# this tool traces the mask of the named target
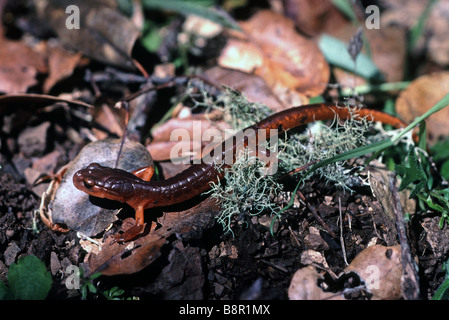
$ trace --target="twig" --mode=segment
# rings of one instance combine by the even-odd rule
[[[396,226],[401,247],[401,258],[403,270],[403,276],[401,280],[402,292],[403,298],[407,300],[414,300],[418,299],[420,294],[417,267],[412,257],[411,250],[408,242],[403,210],[396,185],[396,176],[391,173],[389,181],[390,186],[389,186],[392,196],[393,204],[393,208],[396,218]]]
[[[308,203],[307,204],[307,205],[309,209],[312,213],[317,221],[324,227],[331,237],[336,238],[336,236],[335,234],[325,222],[317,213],[314,207]]]
[[[343,234],[343,221],[341,203],[341,198],[339,197],[339,206],[340,224],[340,241],[342,249],[343,256],[345,264],[348,265],[345,248],[345,244]]]

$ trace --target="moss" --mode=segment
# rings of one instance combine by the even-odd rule
[[[294,134],[287,140],[279,142],[279,151],[280,168],[286,172],[291,172],[299,168],[307,167],[311,164],[330,158],[347,151],[351,150],[367,143],[366,135],[373,122],[366,118],[353,117],[357,114],[357,109],[351,109],[353,116],[341,123],[336,116],[331,126],[327,126],[319,122],[315,123],[309,131],[305,134]],[[347,168],[343,162],[337,162],[330,165],[317,169],[314,175],[318,175],[323,179],[342,189],[351,190],[352,185],[357,184],[357,180]]]
[[[280,208],[275,201],[280,195],[283,189],[283,185],[277,182],[274,175],[265,175],[266,168],[264,163],[256,157],[251,155],[246,148],[237,157],[235,163],[231,166],[224,169],[225,183],[219,181],[216,183],[211,183],[212,187],[210,191],[213,197],[220,203],[222,210],[217,219],[225,231],[232,231],[231,227],[235,217],[241,218],[241,214],[257,215],[263,213],[276,213]]]

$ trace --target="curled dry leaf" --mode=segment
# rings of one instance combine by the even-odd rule
[[[403,274],[401,260],[401,249],[400,245],[388,247],[380,245],[373,245],[365,249],[357,255],[345,270],[345,272],[351,271],[356,272],[365,283],[368,289],[373,295],[372,299],[389,300],[394,300],[402,298],[401,283],[401,279]]]
[[[296,32],[293,22],[285,17],[268,10],[257,12],[249,21],[241,22],[241,26],[248,40],[236,39],[230,39],[219,58],[219,65],[225,67],[253,73],[264,79],[268,86],[285,106],[300,105],[306,102],[310,96],[316,96],[323,92],[329,80],[330,72],[329,66],[315,43]],[[241,61],[245,61],[244,66],[241,65]]]
[[[318,282],[324,278],[311,266],[307,266],[295,272],[288,289],[288,296],[290,300],[346,300],[341,294],[336,294],[332,292],[326,292],[322,290],[318,283]]]
[[[105,63],[115,65],[124,68],[133,69],[134,65],[131,58],[131,53],[139,32],[130,19],[127,18],[120,13],[118,9],[115,1],[107,0],[84,1],[80,0],[76,0],[70,1],[70,5],[75,6],[79,9],[79,28],[68,28],[66,23],[73,23],[69,14],[65,12],[68,5],[67,1],[56,0],[58,1],[40,0],[35,1],[39,17],[49,22],[49,23],[62,42],[90,57]],[[76,12],[70,12],[76,15]]]
[[[403,80],[407,51],[407,34],[406,30],[393,26],[386,26],[379,29],[365,29],[365,33],[370,46],[371,54],[373,61],[377,66],[384,76],[386,82],[394,82]]]
[[[431,74],[420,76],[410,84],[408,88],[401,92],[396,101],[396,109],[400,118],[407,122],[411,122],[418,116],[422,115],[439,101],[447,94],[449,86],[449,72],[437,72]],[[443,138],[449,136],[449,108],[444,109],[426,119],[428,135],[428,142],[431,144],[436,142],[439,138]]]

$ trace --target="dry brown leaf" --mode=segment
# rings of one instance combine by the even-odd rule
[[[260,75],[264,78],[268,85],[276,90],[277,86],[285,88],[285,87],[307,96],[314,96],[323,92],[328,82],[330,74],[329,66],[317,45],[313,42],[297,33],[291,20],[285,17],[267,10],[258,12],[249,20],[241,24],[243,29],[250,35],[250,39],[254,41],[261,48],[266,66],[256,70],[256,74]]]
[[[420,76],[411,83],[408,88],[401,92],[396,101],[396,110],[400,118],[407,122],[410,122],[427,111],[439,101],[448,93],[449,87],[449,72],[438,72],[427,75]],[[449,136],[449,108],[444,109],[426,119],[428,135],[428,141],[431,145],[439,139]]]
[[[80,16],[80,29],[74,28],[70,29],[66,27],[66,21],[69,17],[69,14],[65,13],[67,6],[67,1],[57,0],[53,1],[45,0],[36,1],[37,12],[40,18],[47,20],[61,41],[72,48],[81,52],[90,57],[105,63],[115,65],[124,68],[133,69],[134,65],[131,57],[131,53],[136,40],[139,35],[137,28],[133,25],[132,21],[121,14],[118,9],[115,1],[107,0],[84,1],[80,0],[76,0],[70,1],[70,5],[74,5],[79,8]]]
[[[300,1],[294,0],[284,0],[284,11],[286,16],[292,19],[299,30],[307,35],[314,36],[323,33],[328,33],[342,27],[344,25],[350,23],[343,15],[333,4],[331,0],[320,0],[319,5],[317,5],[317,0],[304,0]]]
[[[258,47],[251,43],[238,39],[232,39],[232,38],[228,40],[226,47],[223,50],[218,60],[218,64],[225,67],[229,67],[246,73],[252,73],[257,69],[263,66],[264,62],[263,54]]]
[[[115,134],[118,136],[123,136],[123,129],[125,125],[124,122],[126,110],[124,109],[119,109],[115,108],[113,109],[109,106],[103,103],[99,106],[95,108],[93,116],[94,122],[100,124],[104,128],[111,133]]]
[[[183,157],[187,156],[180,151],[187,151],[191,152],[187,155],[193,159],[201,159],[202,148],[214,142],[212,137],[207,137],[203,135],[205,131],[213,129],[220,133],[231,127],[223,121],[214,121],[207,119],[207,115],[202,114],[200,115],[191,115],[185,118],[174,118],[170,119],[154,130],[152,134],[153,138],[151,143],[147,147],[148,151],[152,154],[154,161],[164,161],[172,159],[173,156],[178,157]],[[180,130],[183,135],[187,134],[190,139],[186,140],[179,140],[175,130]],[[174,146],[180,154],[172,155]],[[224,138],[224,133],[220,135]]]
[[[325,292],[318,286],[318,281],[324,278],[311,266],[307,266],[295,272],[288,289],[288,296],[290,300],[346,300],[341,294],[337,294],[330,292]]]
[[[393,26],[386,26],[379,29],[370,29],[372,30],[365,29],[365,33],[369,43],[373,61],[385,77],[385,82],[391,82],[402,81],[404,73],[407,51],[407,34],[406,30]]]
[[[434,255],[435,259],[443,259],[448,251],[449,253],[449,228],[448,224],[444,224],[443,229],[439,226],[441,217],[440,219],[439,215],[434,217],[427,217],[422,220],[421,225],[425,231],[426,241],[432,251]]]
[[[173,130],[178,129],[184,130],[188,133],[190,137],[194,138],[195,136],[194,131],[197,130],[196,134],[200,133],[202,135],[204,131],[211,129],[216,129],[220,131],[224,129],[228,129],[231,127],[222,121],[212,121],[207,119],[207,115],[201,115],[197,116],[193,115],[186,118],[174,118],[170,119],[161,125],[152,132],[153,142],[164,142],[169,141],[172,134]]]
[[[201,159],[202,149],[201,141],[168,141],[166,142],[159,142],[153,143],[147,146],[147,149],[150,153],[155,161],[163,161],[176,160],[183,161],[187,157],[186,161],[190,161],[190,159]],[[179,151],[176,155],[173,150]],[[185,150],[188,150],[187,155]]]
[[[269,87],[285,107],[304,104],[308,101],[308,97],[321,94],[326,87],[330,74],[329,66],[315,43],[297,33],[293,23],[290,19],[268,10],[264,10],[257,13],[247,21],[241,22],[241,26],[249,40],[234,39],[228,42],[219,59],[219,64],[223,67],[247,71],[254,69],[254,74],[263,78]],[[242,68],[240,61],[244,58],[250,63]]]
[[[430,58],[438,64],[442,66],[446,66],[449,65],[449,39],[447,36],[447,31],[449,28],[448,11],[449,13],[449,1],[445,0],[437,1],[433,7],[427,22],[427,26],[430,32],[425,33],[431,35],[428,41],[428,53]]]
[[[365,249],[357,255],[345,270],[345,272],[351,271],[356,272],[365,283],[368,289],[373,295],[372,299],[391,300],[399,299],[402,297],[401,280],[403,274],[401,260],[401,249],[400,245],[388,247],[380,245],[373,245]]]
[[[166,238],[153,233],[144,238],[131,242],[125,244],[111,243],[112,239],[108,238],[102,245],[101,248],[97,254],[92,253],[87,256],[90,270],[89,274],[100,272],[104,275],[130,274],[138,272],[155,260],[160,256],[160,250],[166,241]],[[133,223],[129,223],[131,227]],[[125,219],[124,224],[127,224]]]
[[[0,92],[12,94],[19,93],[25,93],[28,89],[30,87],[37,84],[36,76],[40,73],[48,72],[44,57],[42,54],[22,41],[13,41],[7,40],[0,34]]]
[[[52,45],[48,44],[47,49],[49,74],[44,83],[43,90],[47,94],[53,86],[61,80],[62,80],[73,74],[72,73],[81,60],[82,54],[80,53],[74,53],[67,50],[57,45]]]
[[[238,91],[242,93],[245,98],[250,102],[255,103],[261,103],[266,105],[275,111],[279,111],[283,108],[283,104],[279,99],[267,85],[263,79],[255,75],[236,70],[228,69],[216,66],[205,71],[204,76],[207,79],[213,82],[222,84]]]

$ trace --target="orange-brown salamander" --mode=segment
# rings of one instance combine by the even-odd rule
[[[223,173],[212,163],[203,163],[192,166],[177,175],[162,181],[150,181],[154,169],[150,167],[137,170],[132,173],[99,165],[94,163],[76,172],[73,177],[73,182],[76,188],[96,197],[119,201],[127,204],[136,210],[135,216],[136,224],[124,233],[115,236],[115,240],[122,242],[131,240],[143,231],[145,225],[144,220],[144,210],[150,208],[168,206],[181,203],[194,197],[210,189],[210,182],[219,180]],[[270,129],[275,129],[283,131],[318,120],[326,120],[333,119],[337,114],[342,120],[351,117],[351,111],[346,107],[338,107],[334,105],[325,103],[290,108],[274,114],[247,128],[259,132],[260,128],[268,137]],[[356,116],[360,118],[367,117],[374,121],[379,121],[397,128],[405,127],[406,123],[395,117],[380,111],[362,108],[357,111]],[[223,158],[227,152],[235,152],[235,142],[230,144],[225,141],[222,145],[222,154],[214,155],[216,159]],[[229,150],[229,144],[233,150]]]

